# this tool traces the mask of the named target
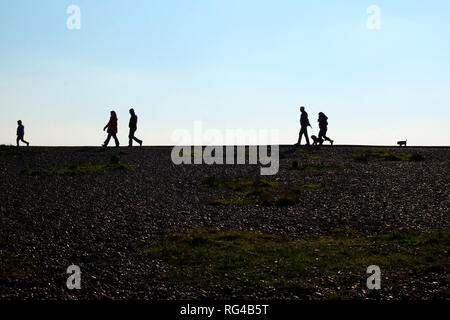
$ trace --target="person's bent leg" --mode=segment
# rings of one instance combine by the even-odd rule
[[[142,144],[142,140],[138,139],[137,137],[133,136],[133,140],[140,144],[141,146]]]
[[[318,135],[319,144],[322,145],[324,141],[324,135],[325,137],[323,129],[321,128]]]
[[[333,140],[326,136],[327,130],[327,128],[323,128],[325,129],[321,129],[321,133],[322,137],[324,140],[324,141],[328,141],[332,144],[333,144]]]
[[[107,139],[105,141],[103,146],[106,147],[107,147],[111,138],[112,134],[110,133],[108,133]]]

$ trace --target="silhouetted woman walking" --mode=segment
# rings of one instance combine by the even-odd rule
[[[334,141],[332,140],[328,137],[326,135],[328,123],[327,121],[328,117],[322,112],[319,112],[319,116],[318,121],[320,130],[319,132],[319,136],[320,144],[321,146],[324,141],[329,141],[331,144],[332,146]]]
[[[117,126],[117,116],[114,110],[110,112],[111,116],[110,119],[108,123],[104,128],[103,130],[108,129],[107,131],[108,135],[107,138],[102,146],[106,148],[111,138],[112,137],[113,137],[115,141],[116,147],[119,147],[119,141],[116,135],[118,131]]]

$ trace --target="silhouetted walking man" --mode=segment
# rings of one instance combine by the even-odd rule
[[[104,128],[103,130],[108,129],[107,131],[108,135],[107,138],[102,146],[106,148],[111,138],[112,137],[113,137],[115,141],[116,147],[119,147],[119,143],[118,139],[116,135],[118,131],[117,122],[117,116],[115,112],[116,111],[111,111],[110,114],[110,119],[108,123]]]
[[[129,147],[132,147],[133,140],[137,142],[142,146],[142,143],[143,141],[139,139],[134,136],[135,132],[137,129],[137,117],[133,108],[132,107],[129,111],[129,112],[131,116],[129,123]]]
[[[304,135],[306,140],[306,144],[309,146],[310,144],[308,135],[307,131],[307,127],[310,126],[311,126],[309,121],[307,112],[306,112],[304,106],[300,107],[301,114],[300,121],[301,129],[300,129],[298,141],[296,145],[300,145],[301,143],[302,135]]]
[[[333,140],[326,136],[327,131],[327,127],[328,123],[327,121],[328,117],[324,114],[325,113],[319,112],[319,116],[318,119],[320,131],[319,130],[319,135],[320,145],[322,145],[324,141],[329,141],[333,146]]]
[[[29,146],[29,142],[25,141],[24,138],[24,127],[21,120],[18,120],[17,123],[18,123],[17,132],[17,140],[16,138],[17,147],[19,147],[19,141],[21,141],[27,145],[28,146]]]

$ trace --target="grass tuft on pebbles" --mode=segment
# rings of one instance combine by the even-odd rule
[[[111,163],[106,165],[102,164],[90,165],[85,165],[83,166],[77,165],[55,166],[50,168],[44,169],[40,168],[34,169],[27,168],[20,171],[21,174],[31,176],[42,176],[65,175],[73,175],[91,173],[98,172],[102,172],[112,170],[125,170],[133,168],[134,166],[117,162],[118,163]]]
[[[26,153],[30,153],[30,150],[25,147],[18,148],[18,147],[10,145],[0,145],[0,157],[13,156],[22,156]]]
[[[365,287],[367,277],[366,270],[369,265],[378,265],[384,274],[410,276],[410,272],[428,270],[448,270],[448,251],[450,247],[450,231],[423,233],[407,231],[368,236],[359,235],[353,231],[348,232],[338,231],[329,236],[320,236],[305,238],[296,238],[242,231],[230,232],[206,231],[198,230],[180,234],[173,234],[144,251],[149,257],[159,259],[164,263],[176,267],[164,277],[166,281],[180,282],[207,290],[219,292],[244,292],[249,289],[262,291],[274,288],[284,293],[302,296],[312,295],[322,287],[325,280],[332,289],[328,294],[334,298],[346,298],[354,296]]]
[[[345,169],[345,167],[341,165],[333,164],[317,164],[299,165],[299,162],[296,160],[294,160],[291,165],[290,169],[293,170],[314,171],[323,171],[340,170]]]
[[[209,187],[214,187],[233,192],[235,197],[224,199],[206,199],[204,202],[209,205],[240,205],[259,204],[265,206],[288,206],[300,203],[300,196],[304,191],[320,189],[322,186],[319,184],[308,184],[292,186],[288,186],[284,183],[262,179],[258,177],[242,177],[237,179],[222,181],[213,176],[203,179],[203,184]]]
[[[351,156],[352,159],[359,162],[378,161],[423,161],[425,160],[423,156],[417,153],[411,154],[404,154],[394,153],[386,150],[380,149],[370,149],[364,151],[353,153]]]

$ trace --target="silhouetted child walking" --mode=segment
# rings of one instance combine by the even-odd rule
[[[320,131],[319,132],[319,140],[320,145],[322,145],[324,141],[329,141],[333,146],[333,140],[326,136],[328,123],[327,121],[328,117],[324,114],[325,113],[319,112],[319,116],[318,119]]]
[[[17,140],[16,138],[17,147],[19,147],[19,141],[21,141],[27,145],[28,146],[29,146],[29,142],[28,142],[23,139],[24,137],[24,127],[21,120],[18,120],[17,123],[18,123],[17,132]]]
[[[133,140],[137,142],[142,146],[142,143],[143,141],[139,139],[134,136],[135,132],[137,129],[137,117],[133,108],[132,107],[129,111],[129,112],[131,116],[129,123],[129,147],[132,147]]]
[[[102,146],[106,148],[111,138],[112,137],[113,137],[115,141],[116,147],[119,147],[119,141],[116,135],[118,131],[117,122],[117,116],[114,110],[109,113],[111,114],[110,119],[108,123],[104,128],[103,130],[108,129],[107,131],[108,135],[107,138]]]

